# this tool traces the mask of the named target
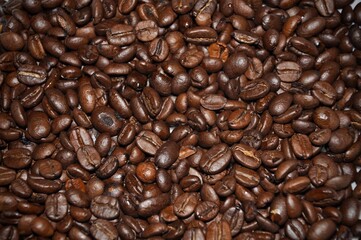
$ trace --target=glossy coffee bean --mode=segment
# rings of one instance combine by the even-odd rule
[[[361,123],[360,79],[361,39],[361,4],[346,0],[264,0],[182,0],[160,1],[114,0],[15,0],[0,2],[0,165],[0,238],[9,239],[308,239],[348,239],[361,237],[360,205]]]

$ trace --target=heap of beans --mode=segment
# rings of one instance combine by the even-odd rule
[[[352,5],[351,0],[8,0],[0,2],[0,239],[88,239],[111,240],[121,239],[266,240],[316,240],[361,238],[361,135],[361,3]]]

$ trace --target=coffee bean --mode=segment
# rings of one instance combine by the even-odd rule
[[[28,167],[31,163],[31,154],[30,150],[24,148],[18,149],[14,148],[16,149],[12,149],[6,152],[3,157],[3,161],[4,165],[10,168],[15,169],[20,169]]]
[[[296,81],[300,78],[301,74],[301,68],[297,63],[289,61],[286,61],[279,63],[276,68],[277,72],[278,75],[281,80],[281,81],[289,83],[291,82],[291,83]]]
[[[54,229],[50,222],[45,218],[43,217],[36,217],[31,223],[31,230],[36,234],[37,234],[42,237],[49,237],[53,235],[54,231]]]
[[[207,239],[232,239],[230,226],[229,225],[227,221],[222,220],[220,221],[214,221],[207,227],[206,238]]]
[[[174,212],[177,216],[182,217],[187,217],[191,215],[194,211],[197,205],[198,201],[197,196],[193,193],[183,193],[183,194],[177,197],[174,202]]]
[[[191,43],[206,45],[208,45],[214,42],[216,42],[217,38],[217,34],[215,30],[209,27],[206,27],[200,26],[198,27],[190,28],[186,30],[184,34],[185,36],[185,40]]]
[[[91,211],[94,215],[95,216],[102,219],[106,219],[110,220],[118,217],[120,213],[120,209],[118,200],[112,197],[108,196],[104,196],[100,195],[92,199],[91,205],[90,207]]]
[[[207,173],[211,174],[215,174],[220,172],[224,170],[230,162],[231,158],[231,152],[227,145],[223,144],[219,144],[214,146],[208,151],[203,155],[199,163],[202,170]]]
[[[87,146],[80,147],[77,151],[77,158],[82,167],[83,167],[87,170],[92,171],[96,169],[100,166],[101,160],[101,158],[99,154],[94,147],[90,146],[87,145]]]
[[[112,26],[106,33],[109,43],[114,45],[123,46],[128,45],[134,42],[136,38],[133,27],[123,24],[119,24]]]
[[[60,193],[56,193],[51,195],[47,197],[47,199],[45,203],[45,211],[46,215],[50,220],[55,221],[59,221],[63,219],[66,215],[68,211],[68,207],[67,200],[64,194]]]
[[[102,239],[113,240],[117,239],[118,234],[117,231],[117,230],[114,225],[110,222],[106,220],[102,219],[98,219],[91,225],[90,230],[90,232],[92,236],[96,239]]]
[[[46,69],[42,68],[44,67],[33,65],[24,65],[20,67],[19,66],[17,73],[17,74],[19,81],[20,81],[26,85],[32,86],[44,83],[46,81],[47,75]]]
[[[333,234],[336,230],[336,224],[330,219],[323,219],[313,224],[309,230],[307,235],[307,239],[327,239],[333,235]]]
[[[161,147],[162,143],[161,139],[155,134],[153,132],[147,131],[142,131],[138,136],[136,141],[139,148],[143,150],[145,152],[152,155],[156,154],[157,150]]]
[[[242,74],[247,70],[248,66],[248,60],[245,54],[240,52],[236,52],[236,53],[230,55],[224,65],[224,71],[227,75],[230,78],[234,78],[241,75]]]
[[[144,216],[145,217],[157,214],[169,204],[170,204],[170,198],[169,194],[165,193],[163,193],[159,195],[154,197],[148,198],[148,199],[141,202],[138,207],[138,212],[140,216]]]
[[[286,225],[286,233],[289,238],[294,239],[306,239],[306,234],[307,230],[304,224],[302,224],[299,220],[295,219],[291,219],[293,220],[289,220]]]
[[[0,199],[1,238],[12,239],[35,237],[61,239],[280,239],[348,239],[360,236],[359,205],[358,200],[361,195],[357,170],[360,163],[361,145],[359,134],[361,128],[360,69],[361,3],[353,7],[350,0],[317,0],[313,2],[292,0],[243,1],[187,0],[157,1],[91,0],[69,1],[54,0],[38,1],[4,1],[1,9],[2,21],[0,39]]]

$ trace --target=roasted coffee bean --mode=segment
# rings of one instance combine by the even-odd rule
[[[91,205],[90,207],[91,211],[94,215],[95,216],[102,219],[113,219],[118,217],[120,213],[120,209],[118,200],[117,199],[113,197],[100,195],[92,199]]]
[[[224,65],[224,71],[227,75],[230,78],[234,78],[239,76],[244,73],[247,70],[248,66],[248,60],[247,56],[244,53],[238,52],[235,53],[230,55]]]
[[[126,25],[122,24],[118,24],[113,26],[108,30],[106,34],[108,40],[110,44],[121,46],[129,45],[135,41],[136,37],[133,27]]]
[[[32,190],[25,181],[19,178],[12,182],[10,186],[12,191],[15,195],[19,197],[28,198],[32,195],[33,191]]]
[[[228,222],[224,220],[220,220],[222,221],[213,221],[207,228],[206,235],[206,239],[228,239],[232,239],[231,230]]]
[[[306,234],[307,230],[306,226],[296,219],[291,219],[293,220],[289,220],[286,224],[286,228],[285,231],[287,235],[290,239],[295,239],[293,240],[300,239],[306,239]]]
[[[258,79],[250,82],[241,90],[240,96],[242,100],[249,101],[253,101],[261,98],[267,95],[270,90],[270,85],[266,81],[262,79]]]
[[[136,144],[137,142],[138,147],[145,152],[151,155],[155,155],[157,151],[162,145],[162,141],[157,135],[150,131],[142,131],[137,137]]]
[[[14,169],[20,169],[28,167],[31,163],[31,154],[30,150],[23,148],[19,149],[13,148],[15,149],[8,150],[3,156],[3,162],[5,166]]]
[[[302,23],[297,29],[297,34],[302,37],[311,37],[316,35],[322,31],[326,26],[326,21],[324,18],[320,17],[317,17],[310,19],[307,21]]]
[[[200,164],[201,169],[205,172],[210,174],[214,174],[219,173],[225,169],[230,162],[232,153],[231,152],[227,145],[223,144],[218,144],[213,147],[204,154],[201,159],[199,164]]]
[[[300,78],[301,74],[301,68],[299,64],[294,62],[289,61],[285,61],[280,63],[276,66],[277,73],[281,81],[289,83],[291,82],[291,83],[296,81]]]
[[[110,222],[106,220],[100,219],[96,219],[98,220],[94,221],[90,228],[90,232],[94,239],[102,239],[113,240],[117,239],[118,235],[116,227]]]
[[[146,42],[151,41],[157,37],[158,35],[158,27],[156,23],[152,20],[144,20],[146,21],[141,21],[137,24],[135,28],[136,36],[140,41],[142,41]]]
[[[101,132],[107,132],[112,136],[117,134],[121,126],[121,125],[120,121],[116,118],[114,110],[106,107],[97,107],[93,112],[91,118],[93,124],[95,128],[99,130]]]
[[[66,215],[68,211],[68,205],[67,200],[64,194],[60,193],[56,193],[48,196],[46,201],[45,204],[45,211],[46,215],[50,220],[55,221],[59,221],[63,219]]]
[[[307,235],[307,239],[327,239],[333,235],[333,234],[336,230],[336,224],[330,219],[323,219],[313,224],[310,228]]]
[[[0,1],[0,147],[0,238],[107,239],[349,239],[361,236],[359,216],[361,192],[358,169],[361,162],[360,67],[361,5],[348,0],[321,0],[309,1],[287,0],[173,0],[169,1],[105,0],[25,0]]]
[[[45,82],[47,78],[47,74],[46,69],[40,66],[34,65],[23,65],[18,68],[17,75],[18,78],[21,83],[31,86],[41,84]]]
[[[52,236],[54,232],[54,228],[51,224],[46,218],[42,217],[36,217],[31,223],[31,230],[36,234],[42,237],[48,237]]]
[[[149,198],[141,202],[138,207],[138,214],[141,216],[147,217],[152,215],[157,214],[169,204],[170,204],[170,198],[169,194],[165,193],[163,193],[159,195],[154,197]]]
[[[206,45],[216,42],[217,38],[217,34],[215,30],[209,27],[206,27],[200,26],[198,27],[190,28],[186,30],[184,34],[185,38],[185,40],[191,43]]]
[[[100,166],[101,162],[101,158],[99,154],[95,148],[91,146],[87,145],[86,146],[80,147],[77,151],[77,158],[81,166],[85,168],[87,170],[92,171],[96,169]]]
[[[175,199],[174,204],[174,212],[177,216],[182,217],[187,217],[191,215],[194,211],[198,203],[197,195],[194,194],[196,193],[183,193]]]

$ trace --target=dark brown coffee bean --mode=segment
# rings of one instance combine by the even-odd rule
[[[297,193],[302,191],[308,188],[310,183],[310,179],[307,177],[301,176],[287,181],[284,186],[283,190],[284,192],[293,193]]]
[[[92,113],[91,118],[93,125],[98,131],[102,132],[106,132],[110,134],[112,136],[116,135],[119,131],[121,126],[121,123],[117,118],[114,110],[108,107],[103,106],[101,107],[96,107]]]
[[[132,44],[135,41],[136,37],[133,27],[128,25],[122,24],[118,24],[113,26],[107,31],[106,35],[109,42],[111,44],[119,46],[123,46]]]
[[[297,63],[289,61],[285,61],[280,63],[279,63],[276,68],[277,72],[278,75],[281,80],[281,81],[286,82],[288,83],[297,81],[300,78],[301,74],[301,68]]]
[[[54,229],[50,222],[45,218],[43,217],[37,217],[32,221],[31,226],[31,230],[36,234],[42,237],[49,237],[53,235],[54,231]]]
[[[14,170],[9,169],[5,167],[0,167],[0,186],[5,186],[10,184],[14,179],[15,181],[16,173]]]
[[[315,165],[310,168],[308,175],[313,185],[314,184],[316,186],[320,186],[324,184],[327,181],[328,177],[327,168],[326,168],[321,165]]]
[[[230,55],[224,65],[224,71],[227,75],[230,78],[234,78],[241,75],[242,74],[247,70],[248,66],[248,60],[247,56],[244,53],[238,52],[235,53]]]
[[[90,228],[90,232],[94,239],[98,239],[115,240],[118,238],[118,233],[116,227],[110,222],[106,220],[100,219],[96,219],[98,220],[94,221]]]
[[[44,160],[38,160],[37,163],[39,163],[39,174],[43,177],[47,179],[56,179],[60,177],[62,173],[62,166],[60,162],[56,160],[51,159],[48,159]]]
[[[250,169],[236,165],[235,168],[235,177],[238,183],[246,187],[254,187],[258,185],[260,181],[260,176],[254,171]]]
[[[316,35],[322,31],[326,26],[326,21],[324,18],[320,17],[316,17],[311,19],[301,24],[297,29],[297,34],[302,37],[311,37]]]
[[[197,196],[194,194],[196,193],[184,193],[175,199],[174,204],[174,212],[177,216],[182,217],[187,217],[191,215],[194,211],[197,205],[198,201]]]
[[[92,213],[97,217],[103,219],[114,219],[118,217],[120,212],[120,210],[119,203],[117,199],[109,196],[105,196],[101,195],[96,197],[92,199],[90,208]]]
[[[28,167],[31,163],[31,152],[27,149],[15,149],[17,148],[9,150],[4,154],[3,159],[3,161],[4,165],[10,168],[15,169],[20,169]]]
[[[231,230],[229,225],[227,221],[223,220],[219,221],[213,221],[207,228],[206,235],[206,239],[218,239],[228,239],[226,240],[232,239]]]
[[[330,16],[334,13],[335,9],[335,6],[333,1],[321,0],[315,2],[315,6],[320,14],[323,16]]]
[[[138,207],[138,212],[140,216],[144,216],[145,217],[157,214],[169,204],[170,204],[170,198],[169,194],[165,193],[163,193],[159,195],[148,199],[140,203]]]
[[[101,163],[101,158],[99,154],[94,147],[88,145],[80,147],[77,151],[77,158],[82,167],[89,171],[93,171],[99,167]]]
[[[339,129],[338,129],[331,134],[331,137],[329,142],[328,145],[331,151],[335,153],[340,153],[344,152],[352,145],[353,141],[353,137],[351,132],[346,128],[341,128]]]
[[[307,235],[307,239],[327,239],[333,235],[333,234],[336,230],[336,224],[330,219],[323,219],[313,224],[310,228]]]
[[[60,193],[56,193],[48,196],[46,201],[45,204],[45,211],[46,215],[50,220],[55,221],[59,221],[63,219],[66,215],[68,211],[68,205],[67,200],[64,194]]]
[[[17,72],[17,76],[20,82],[24,83],[26,85],[32,86],[44,83],[46,81],[47,75],[46,69],[40,66],[34,65],[24,65],[19,67]]]
[[[24,40],[21,35],[15,32],[3,32],[0,36],[0,42],[3,47],[7,50],[10,51],[17,51],[21,50],[24,46],[25,45]]]
[[[186,30],[184,34],[185,38],[185,40],[191,43],[197,44],[208,45],[212,43],[216,42],[217,38],[217,32],[213,29],[209,27],[206,27],[200,26],[198,27],[190,28]]]
[[[32,190],[24,180],[20,179],[16,179],[16,180],[12,182],[10,186],[11,188],[11,190],[16,196],[24,198],[28,198],[32,195],[33,191]]]
[[[140,41],[142,41],[146,42],[151,41],[157,37],[158,35],[158,27],[156,23],[152,20],[148,20],[144,21],[141,21],[137,24],[135,28],[136,36]]]
[[[136,144],[137,142],[138,147],[145,152],[151,155],[155,155],[157,151],[162,145],[163,144],[161,139],[155,134],[153,132],[147,131],[142,131],[137,137]]]
[[[291,141],[291,146],[295,155],[299,158],[304,159],[308,159],[313,153],[313,147],[308,137],[308,136],[301,134],[296,134],[292,136]]]
[[[332,131],[338,128],[340,123],[339,117],[337,115],[333,110],[327,107],[320,107],[316,109],[313,114],[313,121],[321,128],[328,128],[332,130]]]
[[[252,81],[245,86],[241,91],[240,95],[241,99],[247,101],[251,101],[259,99],[267,95],[270,90],[270,86],[265,80],[259,79],[260,80],[256,80]]]
[[[214,174],[219,173],[225,169],[228,165],[230,162],[232,153],[231,152],[227,145],[223,144],[218,144],[213,147],[203,155],[200,161],[200,166],[203,171],[209,174]]]
[[[296,240],[297,239],[306,239],[306,236],[307,230],[306,226],[296,219],[291,219],[293,220],[289,220],[286,224],[286,233],[289,238],[292,239]]]

